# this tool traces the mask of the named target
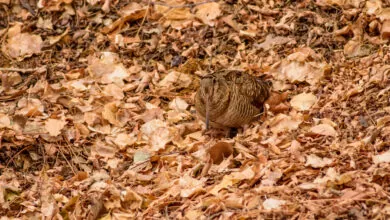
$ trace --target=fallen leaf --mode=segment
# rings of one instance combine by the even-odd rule
[[[270,123],[271,130],[273,133],[277,133],[285,131],[290,131],[298,129],[298,126],[301,124],[302,120],[300,117],[296,117],[294,118],[291,116],[290,116],[283,114],[278,114],[275,118],[274,117]]]
[[[316,96],[311,93],[302,93],[300,94],[295,96],[291,99],[290,103],[293,108],[299,111],[304,111],[308,110],[315,104],[317,100]]]
[[[331,125],[327,124],[320,124],[315,126],[310,129],[310,132],[315,134],[327,136],[331,136],[336,137],[338,135],[336,131]]]
[[[50,135],[51,136],[57,136],[61,134],[61,130],[64,128],[67,123],[65,120],[53,119],[47,119],[45,123],[45,128]]]
[[[175,84],[176,87],[174,88],[185,88],[189,87],[192,82],[192,78],[187,74],[182,73],[175,71],[170,71],[164,78],[164,79],[159,82],[159,86],[163,87],[172,88],[173,88]]]
[[[184,100],[178,97],[176,97],[176,98],[172,100],[169,104],[169,108],[173,110],[175,110],[179,112],[181,111],[185,111],[188,108],[189,104]]]
[[[210,158],[213,162],[215,164],[220,164],[223,160],[225,158],[229,157],[233,152],[233,148],[232,144],[225,142],[219,142],[207,149],[207,151],[210,156]]]
[[[107,144],[99,140],[98,140],[92,145],[91,150],[91,156],[92,158],[99,157],[108,158],[112,158],[114,157],[117,150],[115,146]]]
[[[373,156],[373,161],[375,164],[384,163],[390,163],[390,150],[389,150],[384,153],[377,155]]]
[[[136,151],[133,158],[133,163],[136,164],[136,163],[143,162],[149,160],[150,156],[150,154],[146,152],[142,151]]]
[[[262,205],[263,205],[264,209],[269,210],[277,209],[281,209],[281,206],[287,203],[285,202],[287,201],[275,199],[273,198],[269,198],[264,201]]]
[[[38,99],[30,98],[32,99],[23,98],[19,100],[18,104],[19,110],[17,110],[16,114],[25,116],[29,117],[34,116],[38,116],[42,115],[44,111],[44,107],[41,101]]]
[[[149,137],[149,142],[152,151],[158,151],[165,148],[166,144],[167,144],[172,141],[173,137],[173,134],[171,133],[171,129],[170,129],[166,127],[159,127],[155,129]]]
[[[373,49],[373,46],[371,46],[368,44],[362,44],[364,43],[357,40],[351,40],[347,42],[344,47],[344,54],[348,57],[361,57],[369,55]]]
[[[104,105],[104,109],[102,113],[102,117],[108,121],[110,123],[117,126],[122,126],[120,125],[124,123],[121,123],[118,119],[117,114],[118,110],[117,103],[115,102],[111,102]]]
[[[211,3],[201,4],[195,7],[196,13],[195,11],[195,16],[201,20],[204,23],[210,26],[214,26],[214,21],[219,15],[220,17],[221,12],[219,4],[216,2],[209,2]]]
[[[310,166],[314,168],[322,168],[328,165],[329,165],[334,161],[330,158],[321,158],[316,155],[312,154],[308,156],[307,155],[306,162],[305,166]]]
[[[367,2],[366,0],[365,9],[367,14],[370,15],[374,15],[379,14],[382,9],[382,1],[380,0],[368,0]]]
[[[22,24],[17,22],[14,26],[9,29],[6,42],[2,47],[2,51],[9,56],[16,59],[20,60],[20,61],[27,57],[31,57],[34,54],[40,53],[43,46],[43,42],[41,36],[27,33],[21,33]]]
[[[11,120],[8,115],[7,115],[0,113],[0,128],[11,128]]]
[[[204,179],[198,180],[187,175],[185,175],[179,179],[180,192],[180,196],[184,198],[187,198],[195,194],[196,193],[205,191],[205,189],[203,187],[204,184],[206,179]]]
[[[88,66],[87,70],[91,76],[99,80],[100,83],[107,84],[114,83],[119,86],[123,86],[124,84],[123,80],[129,77],[129,73],[122,63],[119,62],[119,58],[117,54],[109,52],[102,52],[100,57],[92,56],[88,57]]]
[[[275,36],[272,34],[268,34],[266,37],[265,41],[259,44],[255,44],[255,48],[256,47],[260,48],[266,51],[270,50],[273,46],[280,45],[288,43],[290,44],[294,44],[296,43],[294,39],[292,38],[279,36]]]
[[[123,91],[120,87],[115,84],[108,84],[108,85],[104,87],[104,91],[103,92],[105,96],[111,97],[117,100],[120,100],[124,98],[125,97]]]
[[[114,142],[121,150],[125,149],[125,147],[133,145],[137,140],[137,138],[135,134],[131,133],[132,134],[123,133],[119,133],[114,140]]]

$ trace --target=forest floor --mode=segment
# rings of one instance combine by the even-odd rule
[[[390,217],[390,119],[389,77],[390,0],[312,0],[293,1],[271,0],[234,0],[218,1],[196,0],[127,1],[109,0],[0,0],[0,138],[0,215],[25,219],[236,219],[386,219]],[[266,112],[261,119],[239,129],[237,136],[232,138],[204,133],[205,124],[197,119],[193,100],[201,76],[220,70],[241,70],[272,81],[272,95],[266,105]]]

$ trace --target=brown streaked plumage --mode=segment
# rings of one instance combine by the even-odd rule
[[[200,119],[206,122],[206,130],[210,127],[221,128],[237,128],[249,123],[258,117],[263,110],[263,105],[270,95],[270,84],[258,78],[241,71],[225,71],[206,75],[203,77],[200,83],[200,86],[195,96],[195,108]]]

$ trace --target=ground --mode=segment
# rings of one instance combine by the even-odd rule
[[[127,1],[107,0],[0,0],[0,93],[0,215],[25,219],[53,218],[60,219],[325,219],[387,219],[390,215],[389,171],[390,155],[389,145],[390,125],[389,72],[390,0],[317,0],[313,1],[247,0],[208,1],[200,0]],[[272,94],[260,119],[238,129],[238,135],[232,138],[207,133],[203,122],[197,119],[193,99],[202,75],[221,70],[241,70],[272,82]]]

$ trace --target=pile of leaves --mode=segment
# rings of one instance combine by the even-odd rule
[[[390,216],[390,145],[389,52],[388,41],[390,37],[390,1],[374,0],[304,0],[298,1],[264,0],[260,1],[242,0],[213,1],[197,0],[122,1],[114,0],[0,0],[0,101],[0,215],[19,218],[98,219],[171,219],[227,219],[268,218],[315,219],[320,218],[385,219]],[[272,95],[266,105],[266,113],[261,119],[243,127],[234,138],[204,134],[204,124],[196,118],[193,100],[201,75],[221,70],[239,69],[254,75],[268,78],[273,82]]]

